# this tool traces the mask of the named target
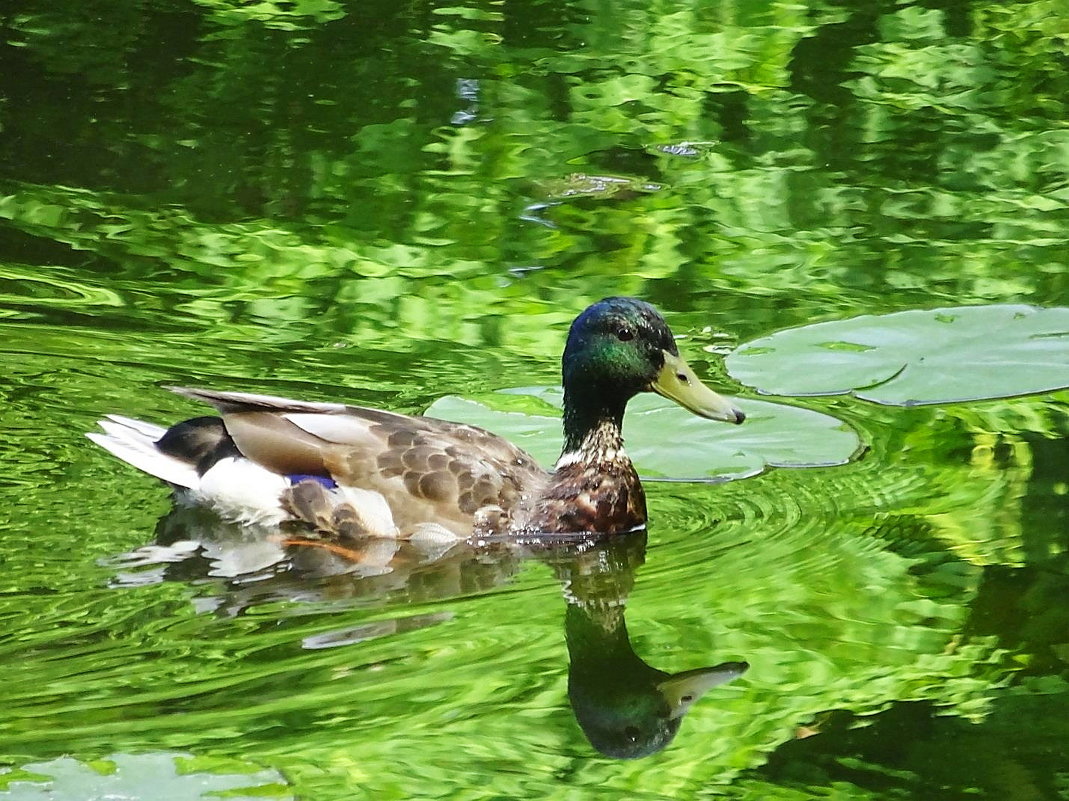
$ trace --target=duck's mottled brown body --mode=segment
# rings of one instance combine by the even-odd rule
[[[176,388],[179,393],[215,406],[221,417],[195,418],[167,429],[116,415],[101,423],[106,433],[88,435],[124,460],[175,485],[193,502],[207,505],[232,520],[262,523],[303,522],[330,536],[406,536],[429,532],[463,538],[472,534],[621,533],[646,523],[645,495],[637,474],[623,448],[621,425],[626,402],[638,392],[657,391],[702,416],[739,423],[744,415],[703,385],[680,357],[669,327],[651,306],[631,298],[609,298],[591,306],[573,322],[563,358],[565,451],[553,472],[544,471],[528,454],[499,437],[474,426],[333,403],[311,403],[270,396]]]
[[[587,433],[578,450],[564,455],[553,473],[545,472],[527,453],[479,427],[428,418],[416,418],[360,407],[296,402],[273,397],[180,388],[180,393],[214,404],[222,413],[223,427],[213,423],[199,437],[230,435],[233,449],[278,474],[309,477],[294,483],[282,500],[292,514],[322,531],[350,536],[380,532],[362,517],[351,501],[330,491],[318,478],[380,494],[385,498],[404,498],[404,502],[390,504],[394,526],[402,533],[432,522],[460,536],[517,533],[620,533],[641,526],[646,520],[645,495],[635,469],[625,453],[619,429],[607,421]]]
[[[416,418],[380,410],[337,404],[303,403],[282,398],[182,388],[177,392],[216,405],[237,451],[275,473],[305,478],[293,484],[312,483],[296,496],[285,492],[283,500],[299,517],[320,527],[337,513],[344,519],[360,519],[361,515],[347,508],[357,501],[332,492],[318,479],[380,495],[389,507],[393,526],[402,533],[431,522],[463,537],[471,533],[476,522],[482,522],[486,533],[504,533],[496,530],[545,486],[550,476],[528,454],[501,438],[475,426],[422,417]],[[369,520],[353,529],[354,533],[384,534],[380,522]]]

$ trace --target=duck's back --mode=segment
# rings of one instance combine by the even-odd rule
[[[528,454],[501,438],[475,426],[339,404],[305,403],[267,396],[182,389],[183,394],[214,404],[221,413],[225,427],[241,454],[281,476],[316,476],[346,487],[379,494],[392,513],[394,525],[403,533],[424,524],[438,524],[463,537],[471,534],[477,511],[483,510],[484,531],[507,525],[510,513],[543,488],[548,476]]]

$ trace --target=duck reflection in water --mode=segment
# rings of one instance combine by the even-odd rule
[[[215,597],[199,599],[198,607],[231,616],[265,601],[354,601],[378,607],[442,600],[485,592],[508,582],[525,560],[533,559],[549,565],[563,586],[566,602],[565,633],[569,658],[568,697],[579,726],[593,747],[608,757],[629,759],[650,755],[670,744],[691,706],[709,690],[742,675],[749,665],[738,660],[672,674],[648,665],[632,649],[625,620],[625,604],[633,588],[636,569],[645,561],[646,531],[600,539],[585,537],[502,538],[457,543],[448,548],[373,538],[340,546],[297,539],[285,539],[221,521],[201,510],[179,508],[159,522],[155,543],[112,561],[123,569],[115,584],[129,586],[168,580],[217,582]],[[368,639],[436,625],[453,617],[446,611],[413,617],[407,615],[321,634],[303,641],[306,649],[352,645]]]
[[[666,747],[677,734],[685,714],[708,690],[741,676],[749,668],[746,662],[728,662],[671,674],[648,665],[633,651],[625,620],[625,604],[633,586],[635,570],[644,562],[646,535],[645,530],[594,544],[589,550],[576,549],[543,553],[541,558],[550,563],[563,583],[566,599],[565,630],[570,662],[568,686],[569,700],[579,725],[594,748],[609,757],[628,759],[648,756]]]

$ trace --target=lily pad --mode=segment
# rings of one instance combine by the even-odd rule
[[[755,475],[770,467],[820,467],[846,463],[861,449],[857,434],[841,421],[825,414],[793,406],[752,399],[732,399],[748,415],[742,427],[698,418],[658,395],[642,394],[630,402],[624,423],[627,450],[644,478],[692,481],[726,481]],[[501,391],[486,396],[486,403],[448,395],[438,400],[426,412],[427,416],[477,425],[495,433],[525,449],[543,465],[550,468],[560,454],[562,442],[560,413],[563,397],[560,389],[535,387]]]
[[[732,377],[767,394],[788,395],[848,394],[884,405],[912,406],[1019,396],[1069,387],[1069,307],[1041,308],[1023,305],[989,305],[899,312],[880,316],[869,315],[789,329],[742,345],[724,361]]]
[[[214,760],[222,764],[213,765],[213,760],[168,751],[143,754],[116,754],[106,759],[85,763],[67,756],[28,765],[13,771],[0,771],[0,799],[55,801],[83,801],[87,799],[133,799],[152,798],[161,801],[199,801],[212,798],[244,799],[273,798],[282,801],[295,797],[287,789],[285,780],[277,771],[260,769],[230,760]]]

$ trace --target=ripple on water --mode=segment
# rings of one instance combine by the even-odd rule
[[[957,597],[942,603],[923,598],[917,554],[888,551],[886,539],[874,535],[873,525],[885,512],[873,511],[870,493],[838,487],[847,477],[773,474],[745,484],[714,487],[703,493],[655,494],[651,506],[658,513],[649,535],[652,546],[633,593],[632,611],[635,617],[660,609],[653,624],[667,642],[705,643],[732,658],[745,658],[752,666],[746,682],[820,686],[822,673],[831,671],[841,678],[852,670],[872,670],[872,664],[898,664],[915,658],[917,648],[941,655],[966,614],[960,600],[978,584],[980,571],[964,572]],[[650,605],[641,592],[644,586],[656,586],[656,604]],[[901,523],[899,536],[916,537],[915,530]],[[747,646],[763,649],[764,657],[742,650]]]

